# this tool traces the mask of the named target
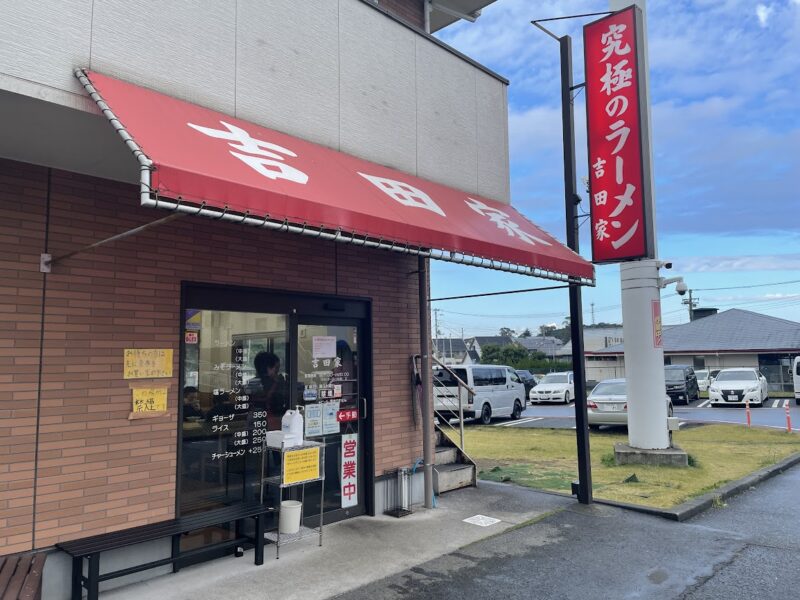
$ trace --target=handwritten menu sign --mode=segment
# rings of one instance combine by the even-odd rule
[[[167,387],[161,387],[157,388],[136,388],[132,389],[132,411],[129,419],[145,418],[151,416],[157,416],[165,414],[167,410]]]
[[[283,484],[288,485],[316,479],[320,476],[320,470],[319,447],[312,447],[303,449],[285,452],[283,456]]]
[[[139,379],[172,377],[173,349],[124,349],[124,379]]]

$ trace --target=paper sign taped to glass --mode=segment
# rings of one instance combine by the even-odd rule
[[[320,461],[319,446],[298,449],[296,450],[288,450],[283,453],[283,485],[291,485],[319,479],[320,475]]]

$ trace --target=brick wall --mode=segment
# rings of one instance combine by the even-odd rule
[[[0,274],[5,275],[0,302],[0,435],[0,524],[0,554],[29,547],[46,547],[57,542],[170,518],[174,514],[181,281],[197,281],[334,294],[373,298],[374,406],[376,441],[375,474],[395,466],[411,464],[421,453],[421,430],[412,427],[407,357],[418,349],[418,294],[415,257],[341,245],[335,254],[331,243],[188,216],[63,261],[47,276],[34,538],[31,534],[33,473],[42,277],[38,272],[38,255],[44,245],[47,170],[0,159],[0,213],[5,219],[0,229]],[[135,187],[53,170],[49,212],[48,251],[56,256],[168,214],[139,206]],[[122,352],[126,348],[174,348],[174,378],[169,381],[169,416],[129,422],[131,391],[122,374]]]
[[[377,0],[376,4],[387,11],[410,24],[424,30],[424,0]]]
[[[46,203],[46,169],[16,163],[13,169],[0,168],[0,554],[30,549],[33,514],[34,464],[40,337],[41,303],[43,276],[39,273],[38,258],[44,247],[44,226]]]

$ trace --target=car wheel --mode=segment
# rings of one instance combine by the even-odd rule
[[[492,417],[492,412],[491,408],[489,404],[484,404],[481,411],[480,422],[484,425],[490,425]]]
[[[570,396],[568,391],[566,391],[564,397],[564,402],[567,406],[570,402]]]
[[[589,424],[588,426],[591,431],[599,431],[600,429],[600,425],[594,424]]]
[[[519,400],[514,400],[514,407],[510,417],[512,420],[516,420],[520,418],[522,413],[522,408],[521,404]]]

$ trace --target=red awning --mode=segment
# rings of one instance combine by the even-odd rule
[[[548,278],[593,283],[594,266],[551,237],[510,206],[407,174],[94,72],[76,70],[77,77],[138,158],[142,173],[142,204],[183,211],[326,238],[424,255],[439,259]]]

